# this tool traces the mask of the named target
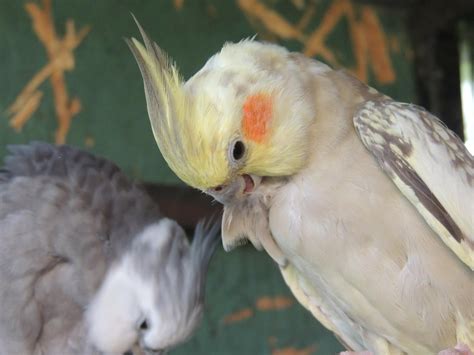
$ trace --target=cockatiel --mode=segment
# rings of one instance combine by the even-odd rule
[[[198,224],[192,245],[187,241],[184,230],[175,222],[161,216],[157,205],[140,186],[131,181],[111,162],[69,146],[54,146],[44,143],[35,143],[28,145],[11,146],[4,168],[0,173],[0,354],[34,354],[63,355],[122,354],[133,348],[135,354],[158,354],[188,339],[199,324],[203,310],[203,302],[208,264],[219,239],[219,227],[216,223]]]
[[[224,248],[230,250],[248,240],[258,249],[264,248],[278,264],[286,282],[298,300],[325,326],[336,334],[347,348],[353,351],[369,351],[375,354],[431,354],[474,346],[474,161],[459,138],[428,112],[414,105],[395,102],[344,72],[276,45],[249,40],[226,45],[186,82],[182,80],[176,67],[139,26],[145,46],[135,39],[127,40],[143,75],[149,118],[159,149],[172,170],[186,183],[211,195],[223,204],[222,236]]]

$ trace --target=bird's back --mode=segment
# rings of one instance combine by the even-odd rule
[[[10,152],[0,173],[0,343],[4,352],[29,354],[39,350],[36,338],[48,339],[49,344],[41,344],[42,352],[50,347],[60,349],[72,349],[75,345],[79,354],[83,349],[79,338],[73,339],[67,334],[74,332],[78,335],[82,331],[80,326],[83,309],[95,292],[103,277],[111,260],[121,254],[132,237],[137,234],[147,225],[160,218],[158,207],[142,189],[127,178],[116,165],[107,160],[70,146],[55,146],[44,143],[34,143],[29,145],[8,147]]]

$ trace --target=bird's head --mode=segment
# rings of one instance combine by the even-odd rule
[[[263,177],[275,177],[290,176],[296,173],[305,165],[309,152],[311,128],[314,112],[308,88],[311,82],[298,68],[298,60],[291,60],[295,55],[276,45],[247,40],[234,44],[226,44],[219,53],[210,58],[203,68],[186,82],[182,80],[176,67],[156,44],[150,40],[140,26],[145,45],[134,39],[127,41],[139,65],[144,81],[148,111],[154,135],[163,156],[172,170],[187,184],[211,194],[225,204],[229,199],[251,193]],[[322,71],[328,68],[321,64]]]
[[[198,224],[192,245],[188,243],[183,229],[176,222],[163,218],[159,223],[150,225],[139,235],[135,238],[130,247],[109,270],[87,310],[86,321],[90,342],[99,350],[106,353],[123,353],[138,348],[149,354],[161,354],[187,340],[197,328],[202,318],[206,275],[209,262],[219,240],[217,224],[210,225]]]

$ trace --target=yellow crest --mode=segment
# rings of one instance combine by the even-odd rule
[[[233,44],[225,44],[219,53],[209,59],[202,69],[184,84],[176,68],[156,43],[152,42],[137,22],[145,45],[134,39],[127,41],[138,63],[143,77],[148,111],[154,135],[163,156],[176,175],[189,185],[204,190],[228,183],[238,174],[253,174],[261,176],[288,176],[295,173],[304,166],[311,146],[311,126],[314,115],[310,82],[313,72],[327,71],[327,67],[319,65],[306,75],[299,73],[301,69],[300,61],[308,60],[291,54],[285,49],[275,45],[246,40]],[[315,63],[307,62],[310,67]]]
[[[197,112],[201,113],[206,110],[203,106],[205,102],[187,97],[183,87],[184,83],[176,67],[156,43],[152,42],[135,18],[144,41],[145,47],[134,38],[126,40],[139,66],[143,78],[148,112],[155,139],[164,158],[176,175],[186,183],[192,186],[203,190],[221,184],[228,178],[229,170],[226,155],[227,148],[224,141],[211,142],[204,137],[212,127],[204,127],[199,120],[192,122],[191,118],[197,118]],[[211,109],[207,109],[208,114],[213,114]]]

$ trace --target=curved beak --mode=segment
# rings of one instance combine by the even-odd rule
[[[212,195],[215,199],[223,204],[232,199],[237,198],[241,198],[254,192],[259,186],[261,181],[261,177],[254,175],[244,174],[240,175],[230,183],[225,185],[220,185],[209,189],[205,192]]]

